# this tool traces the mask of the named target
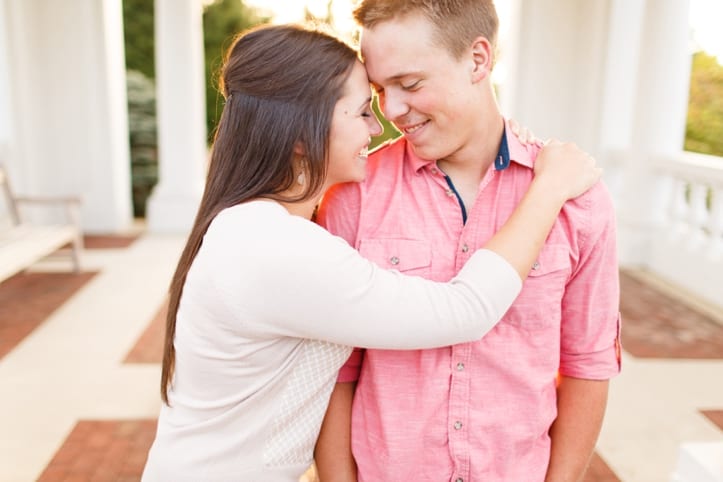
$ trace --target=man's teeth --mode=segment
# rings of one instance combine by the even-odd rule
[[[414,132],[423,126],[423,124],[418,124],[418,125],[408,128],[404,129],[405,133],[409,134]]]

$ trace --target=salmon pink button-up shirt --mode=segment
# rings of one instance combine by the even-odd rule
[[[601,182],[588,192],[565,205],[520,294],[500,323],[480,341],[436,349],[412,351],[356,350],[340,374],[340,381],[358,381],[352,410],[352,449],[358,465],[360,482],[406,481],[465,482],[531,482],[544,480],[550,454],[549,428],[556,417],[556,376],[606,380],[619,372],[619,290],[614,211],[610,196]],[[468,258],[504,224],[528,188],[533,177],[533,162],[540,148],[521,144],[506,128],[497,160],[482,180],[475,204],[462,209],[454,187],[435,163],[418,159],[403,138],[376,151],[369,159],[367,178],[363,183],[341,185],[327,195],[319,213],[319,222],[383,267],[440,281],[452,279]]]

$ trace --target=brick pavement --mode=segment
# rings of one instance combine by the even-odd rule
[[[707,315],[695,310],[678,300],[672,298],[656,288],[638,279],[623,271],[621,275],[621,311],[623,316],[622,331],[622,343],[625,350],[637,358],[654,358],[723,359],[723,326]]]
[[[20,273],[0,283],[0,360],[36,328],[71,296],[91,280],[96,273],[89,272],[79,273]]]
[[[79,421],[39,478],[37,482],[133,482],[138,481],[142,472],[152,440],[155,434],[156,420]]]

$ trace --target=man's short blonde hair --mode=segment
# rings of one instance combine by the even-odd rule
[[[483,36],[491,43],[494,52],[496,48],[496,41],[499,22],[493,0],[361,0],[354,11],[354,18],[362,28],[372,28],[379,23],[412,14],[420,14],[428,20],[435,28],[438,42],[449,51],[454,58],[459,58],[476,37]]]

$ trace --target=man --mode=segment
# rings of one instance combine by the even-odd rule
[[[496,327],[480,341],[424,351],[357,350],[340,374],[317,446],[316,459],[321,482],[357,479],[362,482],[407,481],[505,482],[580,481],[593,451],[605,411],[609,378],[619,373],[619,292],[613,204],[603,184],[565,205],[517,300]],[[364,183],[342,185],[328,193],[319,211],[319,222],[382,266],[440,281],[452,278],[468,257],[503,224],[529,185],[539,145],[524,145],[507,128],[495,99],[490,74],[494,63],[497,17],[492,0],[363,0],[354,13],[362,28],[361,52],[385,115],[404,135],[370,155]]]

